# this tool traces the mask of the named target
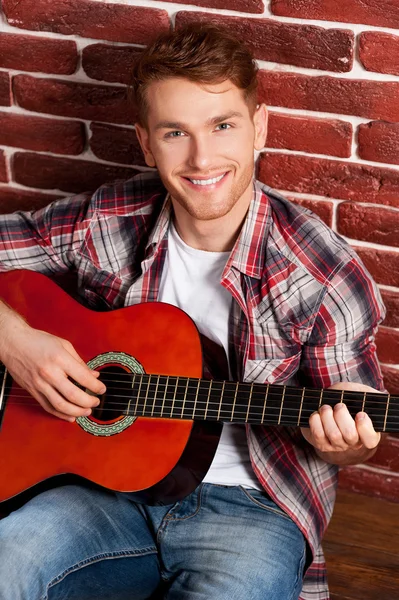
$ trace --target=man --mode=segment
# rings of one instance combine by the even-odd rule
[[[312,215],[253,179],[255,152],[266,146],[267,108],[256,103],[256,67],[248,51],[224,30],[200,25],[163,36],[147,49],[134,67],[133,89],[138,107],[137,133],[148,166],[158,170],[112,186],[104,186],[92,196],[82,195],[58,202],[38,212],[4,217],[1,228],[1,269],[30,268],[50,275],[76,269],[81,292],[91,306],[112,308],[155,300],[176,304],[189,313],[199,328],[226,347],[232,380],[364,389],[383,389],[373,337],[383,312],[377,288],[349,246]],[[373,454],[380,438],[365,412],[353,419],[343,403],[333,409],[324,405],[310,418],[309,429],[225,425],[219,449],[204,484],[176,505],[152,507],[136,504],[125,496],[70,486],[46,492],[0,522],[0,597],[5,600],[72,599],[144,599],[161,590],[165,598],[273,600],[329,598],[320,541],[333,509],[337,466],[364,461]],[[2,306],[0,357],[13,375],[47,411],[68,421],[90,413],[98,400],[73,384],[71,379],[98,395],[105,389],[94,373],[84,364],[69,343],[33,329],[7,307]]]

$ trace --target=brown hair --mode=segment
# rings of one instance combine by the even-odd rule
[[[243,90],[245,99],[251,111],[255,109],[256,104],[257,74],[257,65],[249,50],[225,28],[209,24],[190,24],[180,29],[163,34],[159,37],[138,56],[133,66],[131,90],[138,112],[138,121],[142,126],[146,126],[148,107],[146,96],[146,90],[151,82],[164,80],[168,78],[178,77],[202,84],[217,83],[230,79],[239,89]]]

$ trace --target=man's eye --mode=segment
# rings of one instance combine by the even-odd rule
[[[173,138],[182,137],[180,136],[184,135],[182,131],[171,131],[173,132],[169,132],[164,136],[167,138]]]
[[[228,123],[222,123],[218,125],[217,128],[221,128],[221,130],[227,130],[231,128],[232,126]]]

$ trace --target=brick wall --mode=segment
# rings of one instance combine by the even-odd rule
[[[269,141],[259,160],[259,178],[320,215],[326,222],[353,244],[380,286],[389,313],[376,341],[388,389],[399,394],[399,0],[347,0],[340,2],[329,0],[184,0],[170,1],[126,0],[2,0],[0,18],[0,211],[42,206],[54,198],[97,187],[105,181],[128,177],[144,167],[133,125],[136,118],[125,96],[131,58],[160,32],[193,20],[225,23],[252,48],[260,66],[260,97],[271,109]],[[390,435],[369,465],[342,470],[341,486],[399,501],[399,437]]]

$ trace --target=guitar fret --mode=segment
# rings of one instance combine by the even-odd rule
[[[341,393],[340,403],[343,403],[344,399],[344,390],[342,390]]]
[[[209,389],[207,397],[207,399],[205,411],[204,419],[206,419],[208,410],[209,403],[211,390],[212,389],[212,385],[213,381],[211,380],[210,379]]]
[[[146,391],[143,408],[142,413],[144,416],[145,414],[146,406],[147,402],[149,389],[151,380],[151,375],[148,376],[148,381]]]
[[[183,416],[185,407],[187,396],[187,392],[190,379],[191,378],[187,378],[186,382],[185,393],[184,391],[184,396],[181,413],[180,417],[182,420]]]
[[[390,398],[390,394],[388,394],[386,407],[385,414],[384,418],[383,431],[385,431],[389,407]]]
[[[298,427],[300,424],[301,416],[303,407],[304,397],[306,387],[305,389],[305,387],[302,389],[301,400],[299,412],[297,424]]]
[[[139,387],[136,399],[135,407],[134,412],[134,416],[138,415],[137,414],[137,411],[139,399],[140,396],[142,383],[143,379],[143,375],[141,375],[139,385]]]
[[[320,394],[320,398],[318,408],[319,410],[322,403],[323,396],[323,392],[324,390],[322,389]]]
[[[132,401],[133,398],[131,397],[128,402],[127,410],[126,414],[129,415],[130,415],[130,405]],[[136,373],[133,373],[132,384],[132,390],[133,390],[135,382]]]
[[[151,412],[151,416],[153,416],[155,408],[155,404],[156,402],[158,389],[160,377],[160,375],[158,375],[157,378],[156,387],[155,389],[153,403]]]
[[[7,377],[7,373],[8,371],[6,366],[4,364],[4,374],[2,383],[1,387],[0,398],[0,412],[2,409],[3,404],[4,400],[4,394],[6,381]]]
[[[236,382],[234,398],[232,410],[231,417],[230,421],[233,421],[234,416],[234,412],[237,398],[237,394],[238,390],[239,382]]]
[[[284,386],[283,391],[283,393],[281,403],[280,411],[278,421],[278,425],[280,424],[284,400],[286,390],[286,386]]]
[[[245,422],[248,422],[248,419],[251,402],[252,398],[253,388],[253,383],[252,381],[251,385],[249,397],[248,406],[246,415]]]
[[[201,381],[201,379],[198,379],[198,381],[195,398],[193,409],[192,419],[194,420],[194,419],[196,408],[197,403],[198,399],[199,389]]]
[[[361,411],[364,412],[366,399],[366,392],[364,392],[363,398],[362,407]]]
[[[263,425],[265,413],[268,397],[269,391],[269,384],[267,384],[265,399],[262,414],[261,422]]]
[[[166,398],[167,389],[169,381],[169,376],[167,376],[165,384],[165,388],[164,393],[161,410],[161,413],[160,415],[162,418],[164,409]]]
[[[176,399],[177,387],[178,387],[179,377],[176,377],[176,382],[173,397],[172,404],[171,408],[170,417],[173,418],[173,412]]]
[[[220,413],[223,400],[225,385],[225,381],[223,381],[221,394],[218,411],[217,418],[218,422],[220,419]]]

